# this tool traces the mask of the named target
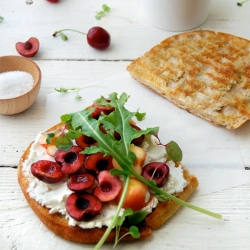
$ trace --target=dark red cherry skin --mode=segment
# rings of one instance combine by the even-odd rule
[[[17,42],[16,45],[16,49],[19,54],[25,57],[32,57],[38,52],[40,44],[38,39],[34,37],[31,37],[30,39],[25,42]]]
[[[85,193],[81,194],[77,193],[73,193],[68,196],[68,197],[66,201],[66,209],[70,216],[74,219],[78,221],[87,221],[98,215],[102,208],[102,202],[95,196],[89,193]]]
[[[140,146],[141,145],[143,141],[145,136],[143,135],[141,135],[141,136],[132,140],[132,143],[137,146]],[[141,130],[139,127],[134,124],[131,124],[132,127],[139,131]]]
[[[73,191],[77,192],[85,190],[92,187],[95,183],[95,178],[93,175],[86,173],[82,174],[74,174],[70,175],[70,177],[67,183],[68,188]]]
[[[55,3],[59,1],[60,0],[47,0],[48,2]]]
[[[62,171],[61,170],[61,166],[57,163],[52,161],[46,160],[39,160],[31,165],[31,172],[35,177],[44,182],[49,183],[54,183],[58,182],[62,179],[64,175]]]
[[[61,169],[64,174],[70,174],[74,173],[80,169],[84,164],[85,159],[85,155],[80,153],[82,150],[82,148],[77,146],[72,146],[71,149],[66,151],[58,149],[55,154],[54,157],[57,163],[58,163],[61,165]]]
[[[140,146],[144,139],[144,135],[141,135],[140,137],[133,139],[131,143],[137,146]],[[119,133],[115,131],[114,134],[114,136],[116,140],[120,140],[121,138],[120,134]],[[140,130],[141,130],[139,127],[134,124],[131,124],[129,125],[139,131]]]
[[[104,156],[104,154],[99,152],[99,153],[92,154],[86,157],[85,163],[85,167],[86,171],[90,172],[91,173],[97,174],[104,170],[111,170],[113,167],[112,161],[112,157],[110,156]]]
[[[143,167],[142,172],[142,176],[147,179],[150,180],[154,180],[156,183],[158,187],[163,187],[166,182],[169,175],[169,168],[167,164],[159,162],[152,162]]]
[[[110,114],[113,110],[114,112],[114,107],[111,106],[99,105],[96,103],[94,103],[94,104],[89,107],[89,108],[93,108],[94,106],[95,110],[89,115],[93,118],[96,119],[98,119],[102,112],[103,113],[106,115]]]
[[[90,29],[87,34],[87,41],[90,46],[94,48],[99,50],[103,50],[109,47],[111,41],[110,34],[104,29],[100,27],[96,26]]]
[[[81,135],[81,136],[75,139],[76,144],[83,149],[86,149],[84,148],[89,147],[93,145],[97,145],[97,143],[94,139],[90,137],[85,135]]]
[[[122,183],[119,177],[117,176],[111,175],[109,171],[105,170],[103,171],[102,171],[98,174],[98,178],[99,186],[95,187],[93,191],[93,194],[99,198],[102,202],[107,202],[115,199],[119,193],[122,187]]]

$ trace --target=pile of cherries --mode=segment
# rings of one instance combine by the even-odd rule
[[[53,156],[55,161],[43,160],[39,160],[31,165],[31,171],[34,176],[40,180],[47,183],[55,183],[63,181],[67,181],[68,188],[73,191],[68,197],[65,205],[67,211],[71,217],[78,221],[88,221],[100,213],[103,203],[112,201],[118,204],[123,187],[122,180],[117,176],[111,175],[109,171],[115,167],[114,159],[110,156],[106,156],[102,153],[96,153],[89,155],[82,154],[83,149],[92,145],[98,144],[94,139],[82,134],[79,138],[75,139],[75,145],[66,151],[58,149]],[[141,173],[145,178],[154,180],[158,187],[162,187],[165,183],[169,174],[169,168],[165,163],[153,162],[144,166]],[[137,180],[131,176],[131,185],[140,186],[141,189],[132,187],[130,192],[127,193],[134,197],[124,202],[124,208],[130,207],[134,210],[138,210],[146,205],[144,196],[142,197],[143,203],[138,206],[140,193],[144,192],[148,192],[148,188],[142,183],[138,185]],[[102,112],[108,114],[113,111],[113,107],[99,106],[95,104],[96,110],[90,115],[97,120]],[[131,142],[136,147],[140,145],[144,139],[144,134]],[[140,128],[131,123],[135,129],[140,130]],[[107,132],[100,126],[100,130],[104,133]],[[116,137],[118,140],[120,135],[116,133]],[[136,194],[136,190],[138,190],[139,195]],[[46,147],[47,145],[41,145]]]

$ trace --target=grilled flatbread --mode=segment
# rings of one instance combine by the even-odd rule
[[[142,56],[132,62],[127,68],[134,79],[167,99],[177,106],[186,110],[215,124],[224,126],[228,129],[235,129],[250,119],[250,41],[230,34],[222,33],[218,33],[206,30],[197,30],[172,36],[164,40]]]

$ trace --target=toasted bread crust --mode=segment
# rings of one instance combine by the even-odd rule
[[[133,61],[127,68],[131,75],[142,84],[159,94],[178,106],[217,125],[222,125],[229,129],[233,129],[237,128],[250,119],[250,41],[233,35],[205,30],[197,30],[172,36],[166,39],[139,58]]]
[[[29,196],[29,194],[27,191],[29,184],[28,178],[24,174],[23,169],[23,164],[28,157],[30,152],[31,143],[24,153],[20,160],[18,167],[18,181],[22,191],[28,203],[34,212],[39,218],[51,231],[60,236],[68,240],[81,243],[96,243],[100,240],[106,229],[106,227],[101,228],[83,229],[77,226],[69,226],[67,221],[63,216],[58,213],[52,214],[49,213],[49,209],[41,205]],[[151,228],[156,229],[160,226],[177,211],[180,206],[174,202],[170,201],[165,202],[160,202],[157,206],[155,210],[146,218],[145,223],[139,226],[140,235],[140,239],[148,237],[152,234]],[[187,170],[188,169],[184,169],[184,178],[189,182],[183,193],[178,194],[178,197],[185,200],[194,192],[198,185],[198,182],[195,176],[190,176]],[[106,241],[107,242],[114,242],[115,238],[115,230],[112,230]],[[61,127],[63,124],[59,124],[46,131],[51,132]],[[136,239],[128,235],[121,240],[126,241],[131,241]],[[121,236],[130,230],[125,227],[121,227]]]

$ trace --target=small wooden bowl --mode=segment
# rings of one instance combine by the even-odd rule
[[[22,95],[12,98],[4,99],[0,99],[0,114],[7,115],[12,115],[20,113],[27,109],[33,104],[36,99],[40,89],[41,83],[41,71],[37,64],[31,60],[27,58],[19,56],[2,56],[0,59],[0,73],[12,71],[23,71],[28,73],[32,75],[34,79],[34,85],[32,89],[28,92]]]

